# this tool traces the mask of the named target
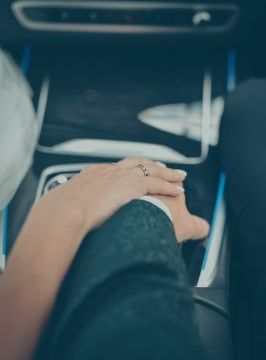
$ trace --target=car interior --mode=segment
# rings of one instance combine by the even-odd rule
[[[6,233],[3,240],[9,253],[32,204],[44,194],[59,185],[66,182],[83,168],[96,163],[115,162],[127,156],[151,158],[166,163],[169,167],[185,169],[190,175],[186,183],[186,193],[189,210],[210,221],[211,229],[209,237],[199,242],[189,241],[182,245],[182,251],[194,297],[201,336],[210,358],[216,360],[235,359],[236,346],[233,340],[229,302],[230,288],[230,244],[233,240],[230,235],[226,205],[226,175],[222,172],[219,160],[218,137],[220,122],[226,97],[238,83],[252,77],[266,76],[266,53],[263,48],[266,27],[263,2],[251,0],[143,0],[93,0],[7,0],[0,3],[0,46],[14,58],[30,84],[33,94],[33,101],[39,126],[39,136],[32,164],[9,207]]]

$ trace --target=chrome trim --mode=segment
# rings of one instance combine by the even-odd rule
[[[165,34],[177,33],[214,32],[220,32],[229,30],[235,23],[237,19],[239,11],[238,6],[231,4],[194,4],[176,3],[166,2],[168,3],[147,2],[139,3],[139,2],[97,1],[27,1],[19,0],[12,3],[11,8],[16,18],[20,25],[27,29],[35,31],[47,31],[70,32],[105,33],[110,33],[117,34],[121,33],[150,34],[154,34],[158,33]],[[210,26],[204,29],[189,27],[175,26],[171,27],[142,25],[111,25],[71,23],[52,23],[30,20],[25,14],[25,8],[45,8],[45,7],[75,8],[88,9],[92,8],[121,10],[126,9],[174,9],[189,9],[197,11],[224,10],[232,10],[232,15],[229,21],[226,25],[218,26]]]
[[[45,77],[42,82],[40,93],[38,101],[37,111],[36,115],[36,119],[39,124],[39,131],[37,139],[38,142],[39,140],[39,139],[43,123],[46,109],[48,100],[50,85],[50,81],[49,77]]]
[[[230,314],[228,309],[227,307],[209,299],[208,296],[203,296],[194,292],[193,291],[193,296],[194,302],[205,306],[213,310],[223,316],[224,318],[229,319]]]
[[[42,196],[42,192],[45,186],[48,177],[54,174],[65,173],[73,172],[77,171],[78,172],[82,170],[84,168],[93,164],[80,163],[76,163],[78,164],[65,164],[52,166],[45,168],[41,174],[36,192],[35,198],[35,202]]]
[[[212,90],[212,76],[210,71],[206,71],[204,75],[203,84],[202,108],[202,116],[201,139],[201,153],[200,157],[188,158],[186,164],[199,164],[203,162],[207,158],[209,151],[209,146],[211,117],[211,112]]]
[[[218,272],[218,265],[219,261],[223,242],[226,217],[225,203],[223,199],[217,217],[217,221],[213,230],[213,236],[212,241],[210,245],[207,261],[204,269],[201,270],[200,276],[196,287],[210,287],[213,283],[215,279]]]
[[[5,269],[5,255],[3,254],[4,238],[4,210],[3,210],[1,211],[0,212],[0,273],[4,271]]]
[[[164,145],[136,142],[114,140],[92,139],[73,139],[51,147],[39,145],[37,146],[37,150],[43,153],[49,154],[66,155],[72,155],[83,157],[91,157],[89,156],[111,159],[120,159],[124,157],[145,157],[164,162],[175,163],[180,163],[184,164],[188,163],[187,158],[180,153]]]
[[[60,175],[56,175],[49,179],[46,183],[44,187],[43,192],[44,195],[48,193],[50,191],[49,187],[56,181],[60,183],[58,184],[63,184],[68,182],[71,178],[73,176],[73,172],[66,172],[62,173],[58,174]],[[64,182],[59,182],[60,178],[64,177]]]

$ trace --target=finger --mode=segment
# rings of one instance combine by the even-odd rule
[[[127,158],[118,162],[116,165],[124,169],[128,169],[133,167],[137,167],[141,164],[147,168],[151,176],[159,177],[168,181],[175,182],[179,182],[184,181],[187,175],[187,172],[183,170],[179,169],[173,169],[167,168],[167,167],[164,163],[157,161],[150,160],[145,158]]]
[[[167,165],[166,164],[159,161],[156,161],[155,163],[160,166],[163,167],[167,167]]]
[[[210,230],[210,227],[207,221],[197,216],[193,215],[191,215],[192,224],[191,231],[191,237],[190,235],[191,240],[197,240],[202,239],[208,235]]]
[[[186,171],[178,169],[171,169],[165,166],[162,166],[162,163],[148,160],[149,161],[143,162],[140,164],[145,167],[148,171],[150,175],[151,176],[158,177],[167,181],[174,182],[178,183],[184,181],[187,175]],[[139,168],[140,163],[133,167],[135,167],[137,172],[142,175],[143,175],[143,170]]]
[[[153,195],[159,195],[176,196],[184,193],[184,189],[182,186],[174,184],[159,178],[151,177],[144,177],[145,186],[146,194]]]
[[[148,169],[148,170],[151,176],[158,177],[167,181],[172,182],[176,182],[176,183],[184,181],[187,175],[186,171],[181,170],[171,169],[172,168],[162,167],[163,166],[156,164],[158,163],[151,163],[153,164],[148,164],[144,166]]]

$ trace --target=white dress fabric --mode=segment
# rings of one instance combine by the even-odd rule
[[[18,66],[15,63],[4,51],[0,49],[0,165],[0,212],[5,208],[13,196],[31,164],[37,140],[38,132],[38,125],[34,108],[32,102],[32,91]]]

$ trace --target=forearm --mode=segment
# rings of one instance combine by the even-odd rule
[[[57,218],[44,219],[45,214],[40,214],[37,207],[32,213],[21,234],[9,259],[6,270],[1,279],[0,284],[0,343],[1,355],[5,360],[22,359],[29,359],[36,343],[42,327],[50,312],[54,303],[59,287],[66,272],[69,267],[82,240],[83,234],[80,227],[74,218],[67,217],[61,218],[59,223]]]

